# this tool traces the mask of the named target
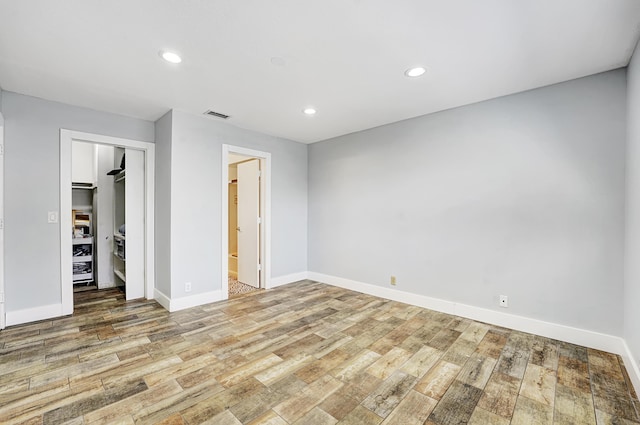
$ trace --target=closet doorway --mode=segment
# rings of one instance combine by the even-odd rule
[[[230,295],[247,292],[256,289],[264,289],[269,287],[268,276],[270,265],[269,259],[270,235],[270,153],[231,146],[223,144],[223,159],[222,163],[223,175],[222,227],[223,233],[222,260],[222,292],[225,299]]]
[[[63,302],[63,314],[73,313],[73,290],[123,287],[127,300],[145,297],[150,299],[154,296],[153,206],[154,146],[150,143],[77,132],[61,130],[61,166],[60,170],[61,198],[61,275]]]

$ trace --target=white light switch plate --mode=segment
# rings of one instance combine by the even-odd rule
[[[48,223],[58,223],[58,212],[56,211],[49,211],[48,214]]]

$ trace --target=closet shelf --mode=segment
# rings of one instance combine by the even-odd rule
[[[73,182],[72,185],[72,189],[81,189],[92,190],[96,188],[96,186],[92,183],[83,183]]]
[[[116,183],[125,180],[126,176],[126,170],[123,170],[114,176],[114,182]]]
[[[121,270],[114,269],[114,274],[120,278],[123,282],[126,282],[126,278],[125,274],[120,271]]]

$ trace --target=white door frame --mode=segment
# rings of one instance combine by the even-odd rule
[[[4,329],[6,326],[5,291],[4,272],[4,118],[0,112],[0,329]]]
[[[145,294],[147,299],[153,299],[155,284],[155,251],[154,246],[155,232],[154,228],[155,182],[155,146],[153,143],[62,129],[60,133],[60,214],[61,270],[62,315],[73,314],[72,252],[70,248],[72,244],[72,220],[71,216],[72,204],[72,171],[72,142],[76,141],[129,148],[144,151],[145,163],[144,175],[145,179]]]
[[[228,299],[228,267],[229,255],[228,246],[229,242],[228,219],[229,206],[228,184],[229,152],[257,158],[261,160],[261,185],[260,190],[261,194],[260,205],[261,216],[260,237],[261,262],[260,281],[260,287],[266,289],[271,288],[271,258],[270,254],[271,242],[271,153],[259,151],[241,147],[222,144],[222,172],[221,191],[222,195],[221,228],[221,283],[222,299]]]

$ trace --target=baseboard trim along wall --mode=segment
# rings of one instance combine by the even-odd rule
[[[287,275],[281,276],[275,278],[271,278],[268,285],[267,284],[267,289],[275,288],[276,287],[287,284],[307,279],[308,277],[308,271],[303,271],[305,272],[300,272]]]
[[[63,311],[62,304],[52,304],[39,307],[24,309],[23,310],[11,311],[6,312],[6,326],[18,325],[32,322],[64,316]]]
[[[622,357],[635,388],[640,390],[640,371],[635,360],[623,338],[596,332],[505,313],[425,296],[338,277],[314,272],[308,272],[308,279],[387,299],[434,310],[520,331],[529,333],[609,352],[617,354]]]
[[[222,300],[222,294],[220,290],[207,292],[179,298],[172,299],[168,297],[156,288],[154,291],[154,299],[168,311],[173,312]]]
[[[633,355],[626,342],[623,340],[624,347],[625,353],[620,355],[623,359],[626,368],[634,387],[637,393],[640,388],[640,369],[638,366],[637,358],[636,360]]]

